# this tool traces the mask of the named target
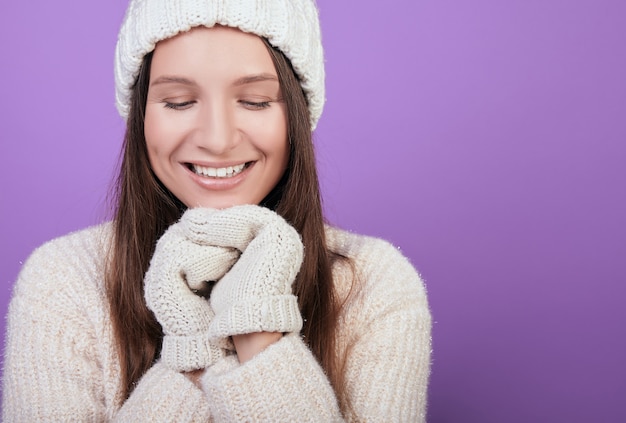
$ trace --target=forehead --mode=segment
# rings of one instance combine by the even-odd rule
[[[219,26],[209,28],[205,27],[197,27],[166,40],[160,42],[156,45],[152,61],[152,72],[177,73],[209,73],[217,75],[256,73],[269,73],[276,74],[273,62],[265,42],[257,35],[246,33],[234,28]]]

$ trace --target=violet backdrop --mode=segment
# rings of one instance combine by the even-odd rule
[[[407,254],[426,280],[434,321],[434,348],[429,411],[429,422],[626,422],[626,51],[626,2],[615,0],[472,1],[430,0],[351,1],[319,0],[327,65],[327,105],[315,135],[327,216],[333,223],[358,232],[387,238]],[[108,215],[105,199],[125,128],[114,107],[112,53],[127,1],[3,1],[0,7],[0,261],[0,313],[5,316],[13,284],[22,263],[36,246],[50,239],[101,221]]]

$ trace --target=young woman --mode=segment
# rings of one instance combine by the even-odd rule
[[[36,250],[20,272],[9,311],[3,387],[3,419],[9,421],[424,421],[430,362],[430,316],[424,286],[409,262],[387,242],[341,231],[324,224],[311,136],[324,104],[324,71],[317,10],[312,0],[132,0],[118,39],[115,68],[118,108],[128,124],[118,182],[115,220],[50,242]]]

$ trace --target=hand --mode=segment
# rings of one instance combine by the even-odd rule
[[[303,257],[303,248],[298,232],[276,213],[258,206],[247,205],[234,207],[214,212],[209,218],[210,224],[204,236],[207,243],[217,246],[234,248],[242,252],[240,258],[213,289],[210,298],[211,307],[216,312],[210,326],[210,339],[219,340],[235,335],[257,332],[299,332],[302,327],[302,319],[298,306],[296,296],[292,294],[292,285],[300,268]]]
[[[179,371],[190,371],[208,367],[224,354],[222,347],[209,343],[208,332],[214,314],[207,300],[193,292],[207,290],[206,281],[218,281],[228,271],[239,256],[239,252],[234,249],[210,245],[203,240],[203,222],[198,220],[199,213],[189,210],[184,214],[179,222],[172,225],[159,240],[144,280],[144,293],[147,305],[152,310],[164,331],[161,359],[169,367]],[[214,210],[203,210],[207,217]]]

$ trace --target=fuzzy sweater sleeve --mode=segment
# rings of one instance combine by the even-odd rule
[[[114,418],[114,423],[147,421],[152,422],[182,422],[186,423],[197,422],[206,422],[212,420],[204,393],[185,376],[168,368],[158,361],[142,378],[135,389]]]
[[[342,421],[337,403],[332,389],[322,369],[297,334],[289,334],[241,366],[234,357],[224,358],[206,371],[202,381],[209,403],[212,415],[216,422],[269,422],[329,422]]]
[[[385,242],[369,238],[351,238],[343,253],[350,257],[352,265],[337,266],[334,273],[338,287],[351,292],[342,311],[338,332],[339,354],[344,357],[345,387],[345,400],[340,409],[335,395],[325,374],[299,336],[289,334],[241,366],[232,358],[225,359],[206,371],[203,380],[203,386],[215,421],[331,422],[335,421],[372,422],[424,422],[426,413],[427,389],[430,367],[430,339],[431,319],[423,283],[412,265],[394,248]]]
[[[97,422],[113,421],[192,422],[208,421],[210,417],[204,393],[184,376],[157,363],[144,376],[136,386],[130,398],[124,402],[121,396],[120,373],[116,349],[113,342],[107,305],[102,286],[102,237],[106,235],[99,229],[91,229],[55,240],[41,247],[33,253],[20,272],[9,308],[4,360],[2,417],[5,422]]]

